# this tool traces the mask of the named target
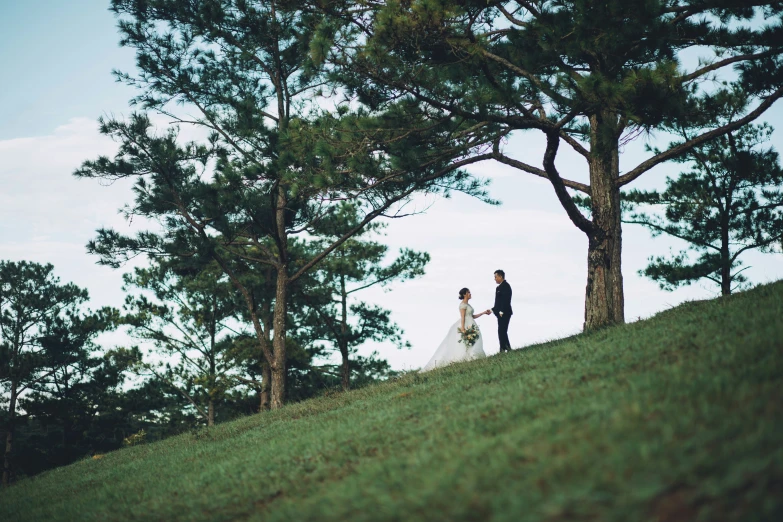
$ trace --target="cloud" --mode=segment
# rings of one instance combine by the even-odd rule
[[[52,135],[0,141],[0,154],[3,158],[0,175],[3,190],[0,199],[3,218],[1,228],[4,241],[25,242],[32,238],[85,239],[84,232],[105,225],[119,225],[121,221],[116,211],[130,193],[128,183],[119,182],[109,186],[101,186],[98,182],[73,178],[72,172],[85,160],[104,154],[112,154],[117,146],[109,139],[99,134],[96,121],[79,118],[57,128]]]
[[[132,198],[129,182],[119,182],[104,187],[98,181],[77,179],[71,174],[83,161],[116,152],[116,144],[98,132],[97,122],[86,118],[74,118],[64,125],[57,127],[51,135],[0,141],[0,156],[3,160],[0,170],[0,183],[3,189],[0,195],[0,260],[26,260],[53,264],[57,275],[64,281],[71,281],[90,290],[93,307],[111,304],[117,306],[122,302],[120,273],[105,267],[95,266],[96,258],[86,254],[85,245],[94,235],[96,229],[105,226],[128,230],[129,225],[118,213],[118,209]]]

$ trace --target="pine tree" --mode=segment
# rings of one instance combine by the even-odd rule
[[[382,223],[373,223],[335,249],[317,268],[315,275],[319,283],[317,296],[304,296],[311,312],[309,323],[313,325],[317,337],[333,345],[341,357],[341,385],[345,391],[350,387],[352,364],[351,358],[358,347],[370,340],[377,342],[390,342],[401,348],[411,347],[409,343],[403,341],[401,329],[390,319],[390,311],[379,306],[356,300],[358,292],[376,286],[385,286],[396,281],[403,281],[422,276],[429,259],[429,254],[402,248],[397,258],[388,263],[384,263],[389,247],[369,238],[381,232]],[[329,219],[320,221],[316,230],[320,236],[338,237],[346,230],[355,227],[358,217],[354,205],[346,204]]]
[[[126,292],[134,287],[147,292],[127,295],[126,300],[126,314],[122,321],[131,327],[132,337],[152,343],[160,359],[159,364],[145,363],[140,370],[151,372],[181,395],[198,413],[207,426],[215,425],[216,409],[237,384],[236,369],[232,355],[234,337],[240,334],[240,324],[236,321],[239,305],[230,283],[215,264],[194,274],[179,277],[166,262],[156,262],[149,268],[139,268],[124,276]]]
[[[624,322],[624,298],[621,265],[621,189],[661,163],[679,157],[694,148],[757,119],[783,95],[781,3],[738,0],[560,0],[435,2],[428,0],[397,2],[348,1],[327,3],[319,41],[341,43],[333,49],[326,42],[315,55],[341,69],[332,77],[374,110],[404,99],[417,104],[431,122],[457,117],[483,130],[493,142],[492,159],[549,181],[569,218],[588,237],[587,274],[584,328],[591,329]],[[622,173],[620,169],[620,145],[645,132],[675,130],[683,127],[701,130]],[[522,151],[506,152],[505,138],[527,131],[541,132],[547,141],[539,166]],[[590,183],[579,182],[576,171],[563,178],[555,164],[562,142],[584,158]],[[751,97],[745,111],[725,125],[711,118],[738,85]],[[569,190],[589,196],[592,204],[590,219],[579,210]],[[702,56],[696,64],[692,54]]]
[[[772,129],[768,124],[746,126],[692,149],[676,161],[689,164],[692,168],[673,179],[667,178],[665,191],[631,191],[623,196],[628,208],[624,210],[623,222],[638,224],[648,228],[654,236],[664,234],[688,242],[688,249],[671,256],[651,256],[649,265],[639,273],[659,283],[662,289],[670,290],[703,279],[710,280],[720,287],[722,295],[729,295],[734,287],[746,281],[740,255],[752,249],[769,252],[780,249],[783,231],[783,173],[777,151],[764,145],[771,137]],[[689,250],[699,255],[695,260],[690,257]],[[691,136],[683,132],[685,140]]]
[[[317,95],[324,82],[309,55],[318,20],[302,2],[242,1],[113,0],[112,9],[119,15],[122,44],[136,50],[139,72],[136,76],[118,73],[119,79],[140,90],[135,102],[147,111],[165,114],[182,125],[191,124],[210,131],[210,138],[202,143],[179,144],[175,130],[157,135],[147,114],[134,114],[129,121],[103,120],[100,130],[121,142],[117,156],[86,162],[76,176],[109,180],[125,178],[136,179],[136,200],[126,211],[162,224],[162,229],[128,237],[111,230],[101,230],[88,249],[101,256],[101,262],[114,266],[140,254],[188,259],[199,257],[217,263],[241,295],[252,322],[259,350],[271,375],[270,407],[281,408],[285,397],[287,312],[291,286],[350,236],[418,191],[460,190],[481,196],[483,185],[458,169],[481,158],[455,157],[456,150],[467,151],[475,139],[474,133],[451,121],[412,133],[401,133],[398,128],[409,121],[409,108],[403,103],[381,114],[350,110],[346,103],[332,113],[321,109]],[[361,204],[362,218],[357,225],[307,260],[293,259],[294,237],[307,231],[339,202],[352,198]],[[270,269],[275,286],[272,324],[264,325],[258,316],[252,290],[243,285],[243,275]],[[175,103],[184,104],[192,116],[177,117]],[[449,143],[449,147],[431,149],[431,142]]]
[[[19,262],[0,261],[0,382],[3,394],[8,394],[8,406],[4,414],[5,445],[2,484],[7,487],[12,477],[12,459],[14,452],[14,438],[18,405],[25,393],[34,392],[45,395],[50,387],[65,386],[73,381],[69,376],[71,369],[80,365],[96,347],[90,342],[98,333],[112,328],[116,318],[116,311],[105,309],[93,314],[80,309],[88,298],[87,291],[71,283],[62,284],[53,273],[54,266],[23,261]]]
[[[117,323],[114,310],[111,315],[95,314],[73,321],[63,322],[46,333],[47,350],[57,351],[59,356],[51,374],[32,385],[19,402],[25,413],[25,422],[16,426],[15,463],[14,474],[29,476],[54,467],[65,465],[86,457],[120,448],[126,436],[144,429],[146,423],[136,421],[141,413],[146,413],[150,403],[140,404],[129,399],[134,395],[127,392],[129,369],[140,361],[140,353],[135,349],[117,348],[105,350],[93,340],[105,330],[109,320],[113,324]]]

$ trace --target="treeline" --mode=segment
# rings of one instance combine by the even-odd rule
[[[214,262],[198,267],[169,258],[162,258],[124,275],[125,305],[120,309],[106,308],[90,311],[87,291],[72,284],[62,284],[54,275],[54,266],[27,262],[0,261],[0,382],[3,404],[0,431],[4,444],[4,482],[128,445],[153,440],[270,408],[269,365],[259,351],[243,298]],[[370,340],[408,348],[401,329],[391,320],[389,309],[360,300],[362,290],[423,275],[429,255],[405,249],[390,261],[386,246],[368,237],[380,227],[374,224],[344,243],[290,291],[286,333],[286,401],[302,400],[332,390],[360,386],[396,375],[376,352],[368,356],[357,355],[358,347]],[[274,312],[274,271],[246,277],[243,284],[251,291],[260,322],[270,325]],[[100,336],[109,332],[124,332],[129,340],[126,346],[109,346]],[[351,205],[344,204],[330,226],[341,226],[355,218]]]

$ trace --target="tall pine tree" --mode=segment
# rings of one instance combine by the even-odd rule
[[[316,97],[324,82],[309,56],[317,21],[303,2],[203,0],[184,2],[176,0],[113,0],[112,8],[121,18],[122,44],[136,50],[138,75],[119,73],[117,77],[140,90],[135,102],[145,110],[163,113],[181,124],[193,124],[211,133],[204,143],[180,144],[174,131],[156,135],[147,114],[136,114],[128,121],[104,121],[100,129],[120,142],[120,152],[112,159],[105,157],[85,163],[76,176],[105,179],[131,178],[136,180],[136,199],[127,214],[140,215],[161,223],[163,229],[128,238],[112,230],[101,230],[89,249],[113,267],[139,254],[205,258],[218,264],[241,295],[253,325],[259,351],[270,371],[270,407],[281,408],[285,397],[287,312],[291,285],[349,237],[377,217],[394,210],[396,204],[419,191],[461,190],[481,196],[483,186],[458,169],[482,158],[459,156],[481,137],[451,120],[413,133],[399,133],[398,128],[411,117],[405,103],[381,115],[351,112],[345,103],[333,113],[324,113]],[[313,224],[340,202],[351,198],[360,203],[362,217],[355,227],[307,259],[294,260],[291,251],[295,236],[311,231]],[[272,324],[262,325],[251,290],[243,284],[243,274],[271,269],[275,286]],[[185,105],[190,116],[177,116],[176,103]],[[445,143],[440,149],[427,146],[431,142]]]
[[[722,136],[762,116],[783,94],[783,48],[782,3],[739,0],[564,0],[435,2],[428,0],[373,2],[347,0],[327,3],[314,55],[342,69],[334,78],[374,109],[409,99],[432,122],[456,117],[483,129],[494,142],[491,157],[522,172],[548,179],[569,218],[588,238],[585,330],[624,322],[624,298],[621,265],[621,189],[661,163],[676,158],[714,138]],[[682,127],[700,130],[633,167],[620,170],[620,145],[645,132],[675,130]],[[507,151],[504,138],[526,132],[539,132],[546,138],[546,150],[538,161],[522,151]],[[729,122],[721,123],[715,118],[728,94],[739,84],[751,97],[745,111]],[[562,177],[555,162],[563,142],[583,158],[590,182],[581,182],[576,171]],[[589,219],[579,210],[568,190],[590,196],[592,207]]]

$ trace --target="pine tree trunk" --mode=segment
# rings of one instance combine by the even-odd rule
[[[262,350],[260,355],[262,390],[261,388],[260,397],[259,411],[266,411],[271,409],[271,361],[267,361]],[[273,325],[273,315],[269,298],[262,301],[262,313],[261,315],[264,328],[264,335],[268,344],[272,343],[271,333]],[[274,278],[272,268],[267,268],[265,276],[265,285],[264,292],[271,293],[273,289],[271,282]]]
[[[623,282],[621,268],[621,234],[620,193],[616,181],[619,175],[619,163],[618,142],[616,134],[616,117],[610,114],[591,117],[591,144],[590,179],[592,207],[592,221],[595,226],[595,231],[589,239],[588,250],[588,271],[585,302],[585,315],[584,330],[591,330],[611,325],[624,323],[624,305]]]
[[[341,273],[341,338],[339,341],[339,347],[342,359],[341,375],[342,381],[342,386],[343,390],[348,390],[350,386],[350,376],[349,355],[347,333],[348,333],[347,312],[347,302],[346,279],[345,275]]]
[[[17,398],[16,391],[17,387],[17,383],[12,383],[11,390],[11,395],[9,405],[9,410],[4,457],[2,480],[2,484],[5,488],[9,486],[11,479],[11,455],[13,447],[13,440],[15,428],[15,410]]]
[[[273,341],[273,355],[274,359],[271,364],[271,390],[270,405],[271,409],[279,409],[284,405],[285,399],[286,357],[286,333],[287,275],[286,267],[282,266],[277,272],[276,291],[273,325],[274,336]]]
[[[259,411],[268,411],[271,407],[270,397],[271,385],[271,369],[269,364],[263,361],[262,366],[262,388],[260,394],[260,398]]]
[[[272,375],[270,405],[270,409],[275,410],[283,407],[285,396],[285,369],[283,368],[277,367],[272,369]]]
[[[731,278],[730,271],[725,268],[722,268],[721,281],[721,292],[722,296],[726,296],[731,295]]]
[[[722,238],[721,253],[721,292],[722,296],[727,296],[731,294],[731,285],[732,281],[731,274],[731,264],[729,246],[729,240],[728,227],[726,226],[725,230],[721,231]]]
[[[13,426],[9,425],[6,437],[6,443],[5,447],[3,471],[2,480],[2,484],[4,487],[8,487],[10,482],[11,468],[11,455],[13,439]]]
[[[285,402],[286,358],[286,321],[287,309],[288,261],[286,217],[288,210],[288,203],[285,185],[282,183],[277,186],[277,192],[275,202],[275,238],[277,245],[280,264],[277,266],[276,291],[273,325],[274,334],[273,343],[273,361],[270,361],[271,371],[271,396],[270,405],[273,410],[282,408]],[[287,109],[286,98],[288,91],[285,83],[288,77],[278,60],[276,74],[272,80],[275,85],[278,107],[278,130],[281,136],[286,134],[287,130],[289,113]],[[276,55],[280,52],[279,42],[275,39],[274,43]],[[272,17],[277,24],[273,2],[272,7]],[[281,169],[287,169],[288,165],[280,164]],[[277,181],[282,182],[282,171],[281,176]]]
[[[350,389],[350,374],[349,355],[347,347],[342,347],[341,345],[340,349],[342,360],[341,368],[341,372],[342,388],[346,391]]]
[[[216,390],[216,342],[217,320],[217,295],[212,295],[212,314],[210,326],[209,376],[208,384],[209,382],[208,420],[208,427],[214,426],[214,420],[215,416],[213,394]]]
[[[616,324],[625,324],[624,309],[624,284],[622,272],[622,227],[621,220],[620,191],[617,187],[612,193],[615,198],[615,207],[617,210],[614,214],[615,218],[613,226],[613,235],[611,263],[610,269],[612,276],[613,308],[613,322]],[[616,171],[619,177],[619,160]]]

